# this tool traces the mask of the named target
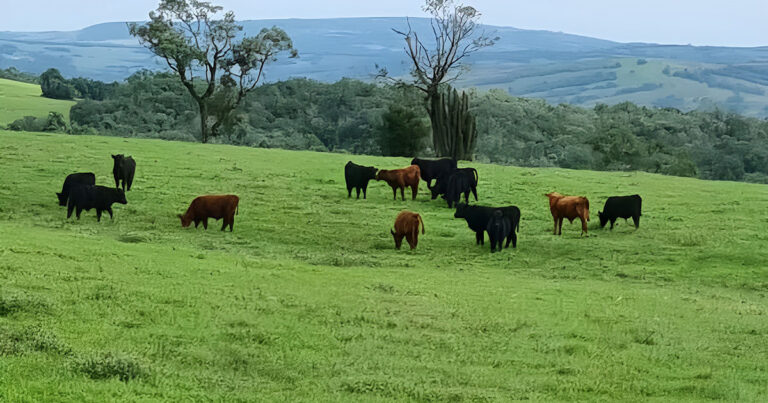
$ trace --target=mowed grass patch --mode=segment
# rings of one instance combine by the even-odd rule
[[[5,79],[0,79],[0,120],[0,126],[4,126],[12,122],[25,116],[45,117],[52,111],[61,113],[67,122],[69,122],[69,113],[70,109],[75,103],[74,101],[58,100],[42,97],[42,93],[39,85],[19,82]]]
[[[58,348],[34,348],[35,341],[18,343],[20,353],[3,356],[0,392],[5,400],[163,399],[168,400],[507,400],[764,399],[768,382],[766,304],[765,227],[768,193],[763,186],[724,182],[710,182],[636,173],[606,173],[469,164],[479,169],[481,204],[518,206],[523,210],[518,248],[491,255],[488,246],[474,246],[474,236],[441,200],[431,201],[423,183],[417,200],[393,201],[389,186],[372,181],[367,200],[347,199],[342,169],[347,160],[386,169],[407,166],[409,159],[269,150],[133,139],[1,132],[0,151],[0,299],[13,308],[0,317],[0,328],[20,336],[35,328]],[[128,205],[115,205],[115,219],[97,223],[93,210],[69,221],[54,197],[67,173],[93,171],[99,184],[112,184],[110,153],[133,155],[138,164],[133,190],[127,193]],[[211,221],[208,231],[181,228],[177,217],[196,195],[233,192],[242,198],[233,233],[219,231],[221,221]],[[589,196],[592,215],[589,237],[579,237],[580,225],[565,223],[562,237],[554,237],[545,193],[552,191]],[[620,220],[613,231],[598,229],[597,212],[608,195],[642,194],[644,213],[639,231]],[[426,228],[417,249],[396,251],[389,230],[397,213],[405,208],[422,214]]]

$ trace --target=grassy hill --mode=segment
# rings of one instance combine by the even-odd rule
[[[385,168],[406,166],[406,158],[386,158],[103,137],[0,132],[0,329],[0,401],[149,400],[381,401],[395,399],[426,400],[721,400],[762,401],[768,397],[768,355],[766,216],[768,190],[765,186],[675,178],[649,174],[530,169],[477,164],[481,204],[520,206],[522,217],[518,248],[494,254],[474,244],[474,234],[440,202],[428,200],[424,184],[416,201],[393,201],[389,187],[372,182],[367,200],[347,199],[342,168],[348,159]],[[98,184],[111,184],[111,153],[128,153],[137,160],[137,175],[126,205],[115,206],[115,218],[97,223],[93,210],[79,220],[67,219],[55,196],[68,172],[95,171]],[[178,217],[195,195],[232,192],[242,197],[233,233],[180,227]],[[579,237],[579,224],[565,225],[562,238],[551,235],[552,224],[544,192],[587,195],[593,208],[589,237]],[[621,222],[613,232],[597,228],[597,212],[608,195],[641,193],[645,211],[639,231]],[[397,213],[405,208],[423,214],[426,230],[416,251],[395,250],[389,230]]]
[[[41,97],[42,92],[39,85],[37,85],[2,79],[0,79],[0,119],[0,126],[4,126],[16,120],[25,116],[46,117],[51,110],[62,114],[68,122],[69,120],[69,109],[76,103],[72,101],[57,100]]]
[[[457,84],[462,87],[501,88],[516,96],[539,97],[554,103],[568,103],[585,106],[601,103],[613,104],[628,101],[647,106],[674,107],[684,110],[721,108],[751,116],[768,117],[768,47],[744,48],[669,45],[641,43],[622,43],[557,32],[525,30],[512,27],[482,26],[501,38],[496,44],[477,53],[468,60],[472,68]],[[409,63],[403,51],[404,42],[391,28],[406,29],[405,18],[334,18],[330,19],[291,19],[243,21],[244,32],[253,34],[263,27],[278,25],[290,34],[300,55],[299,59],[284,59],[266,69],[267,82],[302,77],[331,82],[345,77],[371,81],[377,73],[376,65],[385,67],[395,76],[409,74]],[[0,32],[0,68],[12,66],[38,74],[51,67],[56,67],[66,76],[82,76],[103,80],[120,80],[141,69],[162,69],[166,66],[129,36],[126,24],[116,22],[96,25],[72,32]],[[430,33],[429,19],[411,18],[411,24],[417,32]]]

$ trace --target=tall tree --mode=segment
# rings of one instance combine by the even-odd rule
[[[242,26],[236,23],[234,13],[230,11],[222,14],[223,8],[204,1],[192,0],[161,0],[157,9],[149,13],[150,21],[144,24],[129,23],[130,34],[139,39],[140,43],[165,61],[170,69],[174,71],[197,104],[200,116],[201,141],[205,143],[211,136],[218,136],[220,127],[230,114],[239,104],[247,93],[254,89],[263,76],[263,70],[266,64],[277,60],[277,55],[287,51],[291,57],[296,57],[297,53],[288,34],[278,27],[264,28],[255,36],[239,36]]]
[[[392,30],[403,36],[406,43],[405,51],[412,64],[411,81],[395,80],[401,84],[412,85],[424,93],[426,109],[430,117],[432,128],[434,150],[438,156],[445,156],[460,159],[471,159],[475,144],[476,134],[474,118],[468,111],[467,97],[451,90],[450,85],[469,67],[465,64],[468,56],[486,47],[491,46],[500,38],[493,38],[481,31],[478,25],[480,14],[475,8],[461,4],[456,4],[454,0],[426,0],[422,10],[431,15],[431,27],[434,43],[428,40],[426,44],[408,21],[408,31]],[[388,72],[383,68],[379,74],[385,78]]]

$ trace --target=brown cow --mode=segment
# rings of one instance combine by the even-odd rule
[[[415,249],[418,243],[419,224],[421,224],[422,235],[425,231],[424,225],[421,217],[419,214],[408,211],[401,211],[396,218],[394,226],[394,231],[391,230],[395,243],[397,249],[400,249],[403,237],[405,237],[411,249]]]
[[[188,209],[183,215],[179,214],[178,216],[181,220],[182,227],[188,227],[193,220],[195,224],[196,229],[201,221],[207,230],[208,218],[223,219],[222,232],[228,224],[231,232],[233,230],[234,216],[238,210],[239,197],[235,195],[207,195],[197,197],[192,201]]]
[[[412,165],[406,168],[390,170],[379,170],[375,177],[377,181],[382,180],[386,181],[393,189],[394,200],[396,200],[396,193],[398,188],[400,188],[402,200],[405,200],[404,195],[404,189],[407,187],[411,187],[412,191],[412,200],[416,198],[418,192],[418,188],[420,177],[420,169],[418,165]]]
[[[589,220],[589,202],[586,197],[578,196],[565,196],[556,192],[545,194],[549,199],[551,213],[554,220],[554,235],[561,235],[561,231],[564,217],[572,223],[575,218],[580,218],[582,225],[582,235],[587,233],[587,223]]]

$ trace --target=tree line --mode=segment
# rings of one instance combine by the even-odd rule
[[[688,177],[768,183],[768,121],[720,111],[706,112],[700,111],[684,112],[671,108],[647,108],[627,102],[611,106],[599,105],[590,109],[566,104],[552,105],[543,100],[514,97],[501,90],[484,92],[469,90],[469,109],[477,121],[477,137],[474,158],[482,162],[537,167],[557,167],[598,170],[642,171]],[[430,119],[419,92],[409,87],[347,79],[328,84],[303,78],[256,86],[222,124],[220,136],[212,138],[212,142],[247,146],[397,156],[436,155],[430,136]],[[103,101],[81,99],[70,111],[72,134],[100,134],[191,141],[200,141],[199,110],[188,92],[172,73],[141,71],[116,86]]]

